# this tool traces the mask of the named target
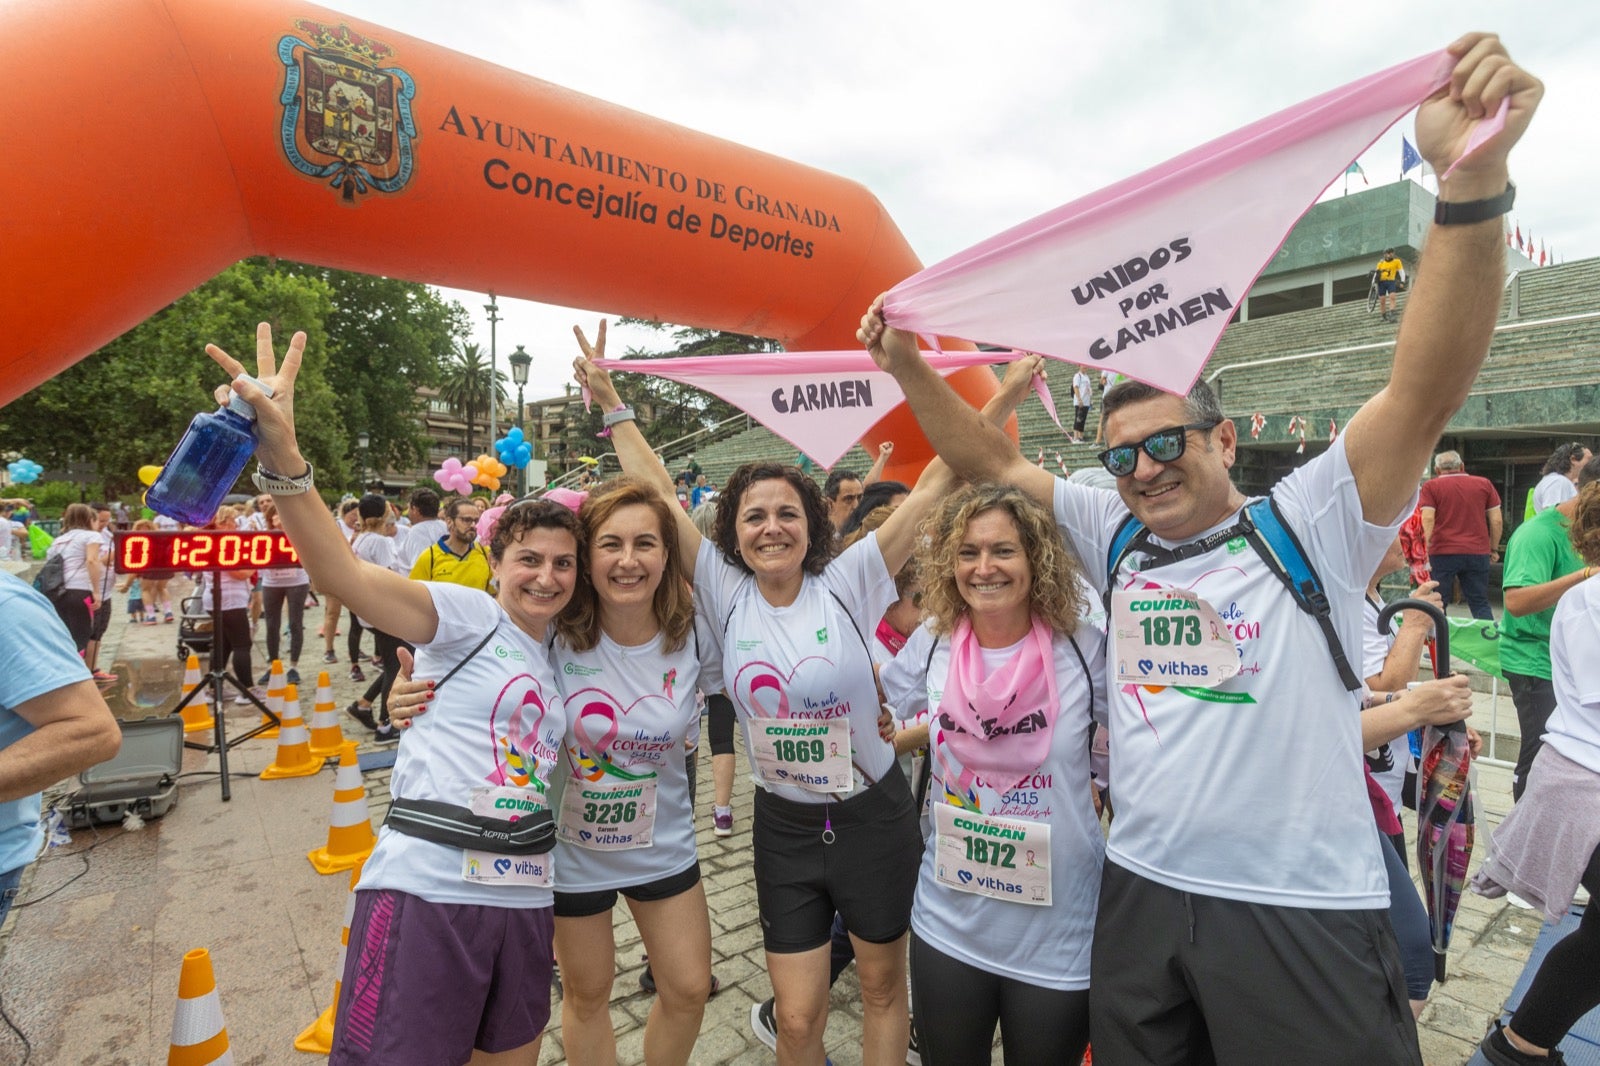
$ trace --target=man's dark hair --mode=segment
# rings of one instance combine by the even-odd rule
[[[821,574],[833,555],[832,529],[826,504],[814,481],[796,466],[766,462],[744,464],[735,470],[718,497],[716,515],[713,526],[713,539],[726,561],[747,573],[753,572],[739,553],[737,532],[738,516],[745,492],[757,482],[776,479],[785,481],[798,492],[806,521],[808,542],[802,565],[804,572],[816,576]]]
[[[1580,469],[1576,486],[1580,489],[1595,481],[1600,481],[1600,452],[1593,455]]]
[[[1393,257],[1396,251],[1392,248],[1385,248],[1384,255],[1386,258]]]
[[[840,532],[842,536],[848,535],[861,526],[866,516],[879,507],[886,505],[891,498],[903,494],[909,494],[911,489],[902,482],[896,481],[878,481],[864,488],[862,497],[844,523]]]
[[[1145,400],[1175,394],[1148,384],[1129,379],[1118,383],[1105,393],[1102,405],[1102,418],[1107,420],[1120,409]],[[1184,398],[1186,409],[1185,418],[1188,423],[1221,422],[1225,417],[1214,392],[1204,381],[1197,381]]]
[[[415,508],[424,519],[434,519],[438,517],[440,506],[440,499],[437,493],[426,487],[414,491],[410,498],[410,505]]]
[[[1556,448],[1544,465],[1541,471],[1541,477],[1554,473],[1566,474],[1573,460],[1587,450],[1582,444],[1574,442],[1563,444]]]
[[[852,470],[844,468],[836,468],[828,474],[823,490],[823,495],[829,500],[837,500],[842,482],[853,480],[861,481],[861,475]]]
[[[455,497],[444,508],[446,517],[450,520],[454,521],[465,506],[478,506],[478,502],[470,497]]]

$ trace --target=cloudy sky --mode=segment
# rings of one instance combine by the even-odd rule
[[[1519,192],[1513,218],[1567,261],[1600,254],[1600,212],[1595,211],[1596,107],[1600,105],[1600,3],[1568,0],[1523,5],[1514,19],[1502,2],[1359,4],[1148,1],[1139,3],[822,0],[777,3],[742,0],[335,0],[332,9],[587,94],[860,181],[879,197],[924,262],[933,263],[992,234],[1291,104],[1444,45],[1464,31],[1499,31],[1515,59],[1546,81],[1547,99],[1512,159]],[[559,392],[572,352],[571,323],[594,321],[605,308],[578,311],[501,298],[500,355],[521,343],[535,355],[529,397]],[[1401,133],[1409,118],[1379,140],[1359,161],[1375,185],[1398,178]],[[479,343],[489,346],[484,294],[443,290],[473,311]],[[612,353],[647,338],[617,331]]]

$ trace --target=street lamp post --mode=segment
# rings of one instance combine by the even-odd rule
[[[360,495],[364,495],[366,491],[366,472],[368,452],[370,441],[370,434],[364,430],[358,433],[357,442],[360,455],[360,473],[358,485]]]
[[[496,341],[496,324],[502,319],[498,314],[498,307],[492,290],[489,294],[489,303],[484,306],[491,329],[491,371],[489,383],[489,439],[491,443],[498,437],[497,426],[497,364]]]
[[[531,356],[524,350],[524,346],[519,344],[514,352],[508,356],[514,382],[517,387],[516,427],[523,428],[524,416],[524,387],[527,382]],[[527,494],[527,466],[523,465],[519,473],[518,486],[522,494]]]

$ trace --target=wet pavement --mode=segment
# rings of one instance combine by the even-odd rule
[[[236,1064],[315,1063],[319,1058],[293,1050],[293,1039],[330,1004],[349,876],[316,874],[305,853],[325,843],[333,786],[333,763],[307,777],[262,782],[256,775],[274,758],[275,741],[256,738],[230,750],[232,800],[221,801],[216,755],[186,749],[176,808],[133,832],[114,824],[73,832],[71,845],[54,849],[24,874],[18,908],[0,933],[0,1004],[33,1044],[29,1066],[115,1066],[165,1062],[182,955],[196,946],[209,948]],[[735,792],[736,835],[722,840],[711,835],[709,757],[700,761],[699,843],[713,930],[714,969],[724,990],[709,1003],[693,1062],[744,1065],[774,1061],[748,1030],[750,1007],[769,995],[748,852],[752,791],[742,756]],[[1535,913],[1467,894],[1463,900],[1450,953],[1450,980],[1437,988],[1420,1025],[1424,1059],[1433,1066],[1464,1063],[1521,971],[1540,923]],[[119,599],[101,665],[119,675],[106,694],[119,718],[161,714],[176,704],[183,678],[175,625],[128,625]],[[618,971],[612,1008],[620,1063],[642,1062],[643,1025],[653,999],[638,988],[642,947],[625,907],[617,908]],[[860,992],[852,968],[834,988],[826,1046],[836,1066],[859,1064]],[[1480,842],[1510,807],[1509,771],[1486,766],[1479,769]],[[301,708],[308,718],[321,657],[321,608],[307,611]],[[380,822],[388,804],[388,770],[363,775],[374,826]],[[335,705],[342,708],[366,687],[349,679],[347,662],[328,667]],[[225,721],[231,737],[255,726],[260,712],[231,704]],[[0,1064],[23,1061],[18,1038],[0,1024]],[[557,1003],[541,1063],[562,1063]],[[370,734],[341,714],[346,737],[373,752]],[[1515,733],[1515,716],[1502,693],[1497,730]],[[1481,696],[1476,725],[1489,725],[1489,696]],[[261,641],[257,640],[255,672],[267,669]]]

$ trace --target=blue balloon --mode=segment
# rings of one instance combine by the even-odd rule
[[[520,427],[511,427],[506,436],[495,441],[495,447],[500,461],[509,467],[523,467],[530,461],[532,454],[531,444],[527,442]]]
[[[40,465],[30,460],[24,458],[7,463],[7,469],[12,481],[21,484],[28,484],[36,481],[43,469]]]

